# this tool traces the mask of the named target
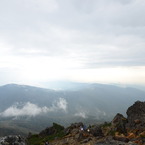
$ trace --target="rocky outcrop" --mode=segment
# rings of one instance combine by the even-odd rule
[[[102,129],[100,125],[95,125],[90,128],[88,128],[90,133],[91,134],[95,137],[103,137],[104,135],[102,131]]]
[[[136,101],[132,106],[128,108],[127,113],[127,118],[126,118],[121,114],[118,113],[114,118],[111,123],[112,124],[106,124],[102,126],[102,128],[106,139],[108,136],[112,136],[114,141],[117,142],[124,142],[120,144],[124,144],[126,145],[130,144],[143,145],[145,144],[145,102]],[[104,142],[105,144],[105,139]]]
[[[39,136],[43,136],[41,137],[46,136],[53,135],[59,132],[60,131],[64,130],[64,127],[58,124],[55,123],[54,122],[52,127],[49,127],[39,133]]]
[[[78,133],[81,127],[82,129],[84,125],[82,122],[78,122],[80,123],[74,123],[72,124],[64,130],[65,134],[67,135],[71,133],[72,134]]]
[[[126,132],[126,128],[127,120],[123,115],[118,113],[114,118],[111,123],[112,124],[112,128],[113,128],[115,132],[117,132],[125,134]]]
[[[145,124],[145,102],[142,102],[138,101],[136,102],[131,106],[128,108],[126,114],[127,114],[128,126],[130,128],[136,128],[138,125],[138,127],[141,126],[143,127]]]
[[[26,142],[24,138],[20,136],[15,135],[11,135],[9,136],[1,137],[0,140],[0,145],[26,145]]]

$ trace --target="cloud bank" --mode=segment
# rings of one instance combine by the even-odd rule
[[[145,56],[144,58],[145,50],[145,21],[144,17],[145,9],[145,1],[141,0],[68,0],[70,1],[62,0],[12,0],[14,1],[6,0],[0,0],[0,18],[1,22],[0,33],[0,79],[4,84],[14,82],[27,84],[47,81],[52,80],[60,80],[83,81],[92,82],[94,81],[106,83],[120,82],[127,83],[125,82],[134,83],[145,83],[145,74],[138,74],[134,71],[130,71],[130,68],[134,69],[135,66],[139,72],[145,72]],[[110,68],[113,73],[114,68],[118,68],[119,66],[122,70],[121,74],[126,74],[121,76],[117,77],[115,72],[110,78],[110,72],[109,76],[96,74],[100,68]],[[104,81],[105,76],[106,76],[112,80]],[[81,79],[79,79],[85,72],[89,72]],[[129,76],[124,70],[124,68],[129,70]],[[133,75],[128,81],[126,78],[133,74]],[[80,75],[77,79],[77,77],[80,72]],[[92,81],[91,76],[93,76],[93,81]],[[139,76],[141,79],[137,80]]]
[[[67,110],[67,105],[68,105],[67,101],[63,98],[59,98],[59,100],[57,100],[54,104],[53,103],[51,107],[45,107],[47,106],[41,107],[40,107],[37,105],[30,102],[28,102],[24,104],[21,107],[20,103],[16,103],[16,104],[8,108],[1,113],[0,112],[0,116],[5,117],[11,117],[26,116],[35,116],[39,115],[43,113],[47,113],[52,112],[62,111],[66,112]]]
[[[106,112],[102,110],[101,110],[98,108],[94,108],[94,109],[96,113],[94,114],[90,114],[92,113],[87,111],[81,107],[82,108],[78,110],[74,115],[74,116],[84,118],[85,119],[89,117],[89,115],[92,115],[96,117],[96,119],[98,119],[102,118],[106,116]]]

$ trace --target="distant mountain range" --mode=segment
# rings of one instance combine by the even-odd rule
[[[59,123],[65,126],[69,125],[71,122],[80,121],[86,122],[87,124],[100,122],[106,120],[111,120],[117,112],[121,113],[125,115],[127,108],[137,100],[145,101],[145,92],[134,88],[125,88],[112,85],[98,84],[85,84],[79,85],[79,89],[67,90],[56,90],[46,89],[25,85],[9,84],[0,87],[0,128],[5,127],[7,130],[11,127],[16,126],[17,130],[21,131],[26,133],[31,130],[35,132],[39,131],[55,122]]]

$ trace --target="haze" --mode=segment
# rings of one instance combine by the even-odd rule
[[[30,84],[28,85],[44,86],[45,82],[63,80],[68,81],[110,83],[130,84],[145,85],[145,24],[145,1],[143,0],[60,0],[4,0],[0,0],[0,81],[1,79],[0,85],[11,83]]]

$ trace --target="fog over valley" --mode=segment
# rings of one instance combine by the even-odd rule
[[[55,122],[59,123],[65,126],[69,125],[73,122],[83,121],[87,124],[97,123],[105,121],[110,121],[114,117],[116,113],[120,112],[126,116],[126,109],[137,100],[144,101],[145,96],[145,92],[141,90],[133,88],[126,87],[119,87],[114,85],[98,84],[77,84],[81,87],[76,89],[70,90],[55,90],[30,86],[13,84],[9,84],[0,87],[0,124],[3,124],[6,120],[8,127],[15,124],[18,128],[22,126],[27,129],[34,131],[39,131]],[[39,125],[39,127],[35,126]]]

